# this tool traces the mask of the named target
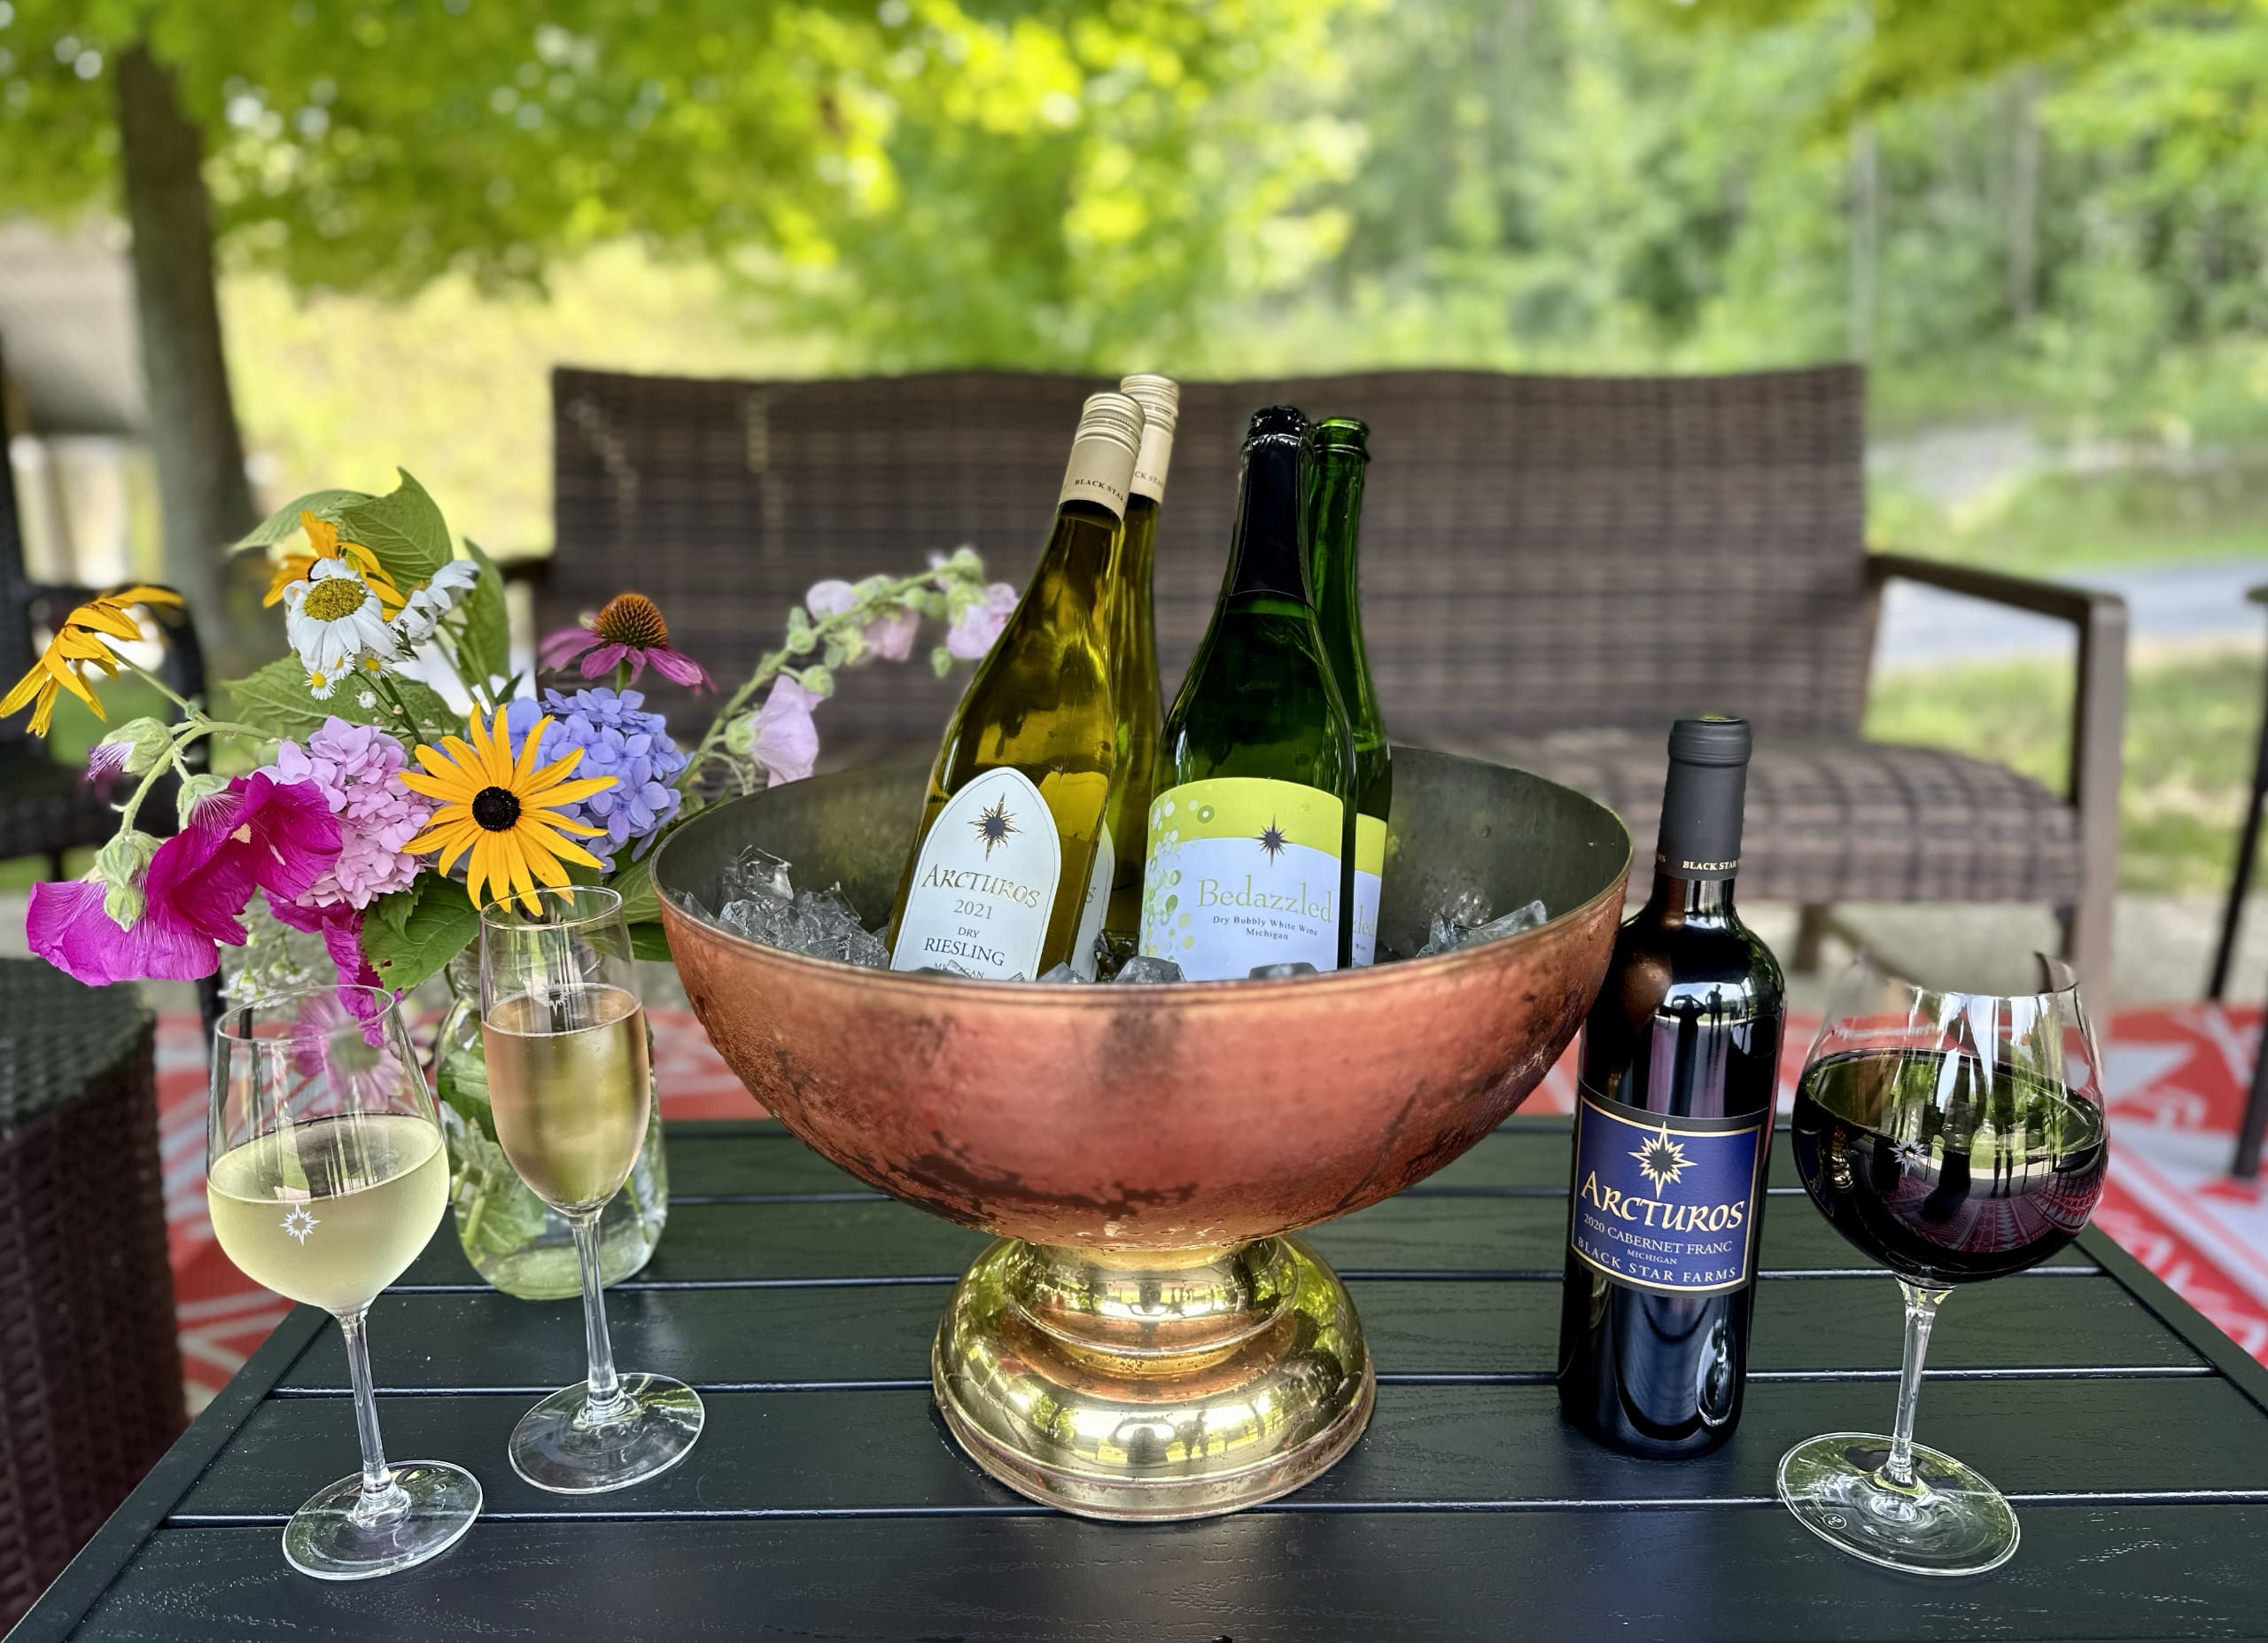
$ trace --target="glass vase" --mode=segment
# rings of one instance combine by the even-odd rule
[[[452,1205],[460,1242],[470,1263],[485,1280],[506,1294],[530,1300],[562,1299],[579,1293],[578,1260],[571,1223],[522,1184],[497,1141],[490,1104],[479,1005],[478,958],[469,952],[453,960],[447,973],[453,1001],[438,1034],[434,1056],[434,1080],[451,1166]],[[662,1125],[656,1105],[642,1148],[622,1191],[607,1205],[601,1220],[601,1278],[610,1285],[642,1269],[656,1247],[668,1217],[667,1169]]]

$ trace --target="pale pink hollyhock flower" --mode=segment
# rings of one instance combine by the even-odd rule
[[[996,582],[986,588],[983,599],[965,607],[946,636],[945,646],[951,655],[963,660],[979,660],[987,654],[1018,603],[1018,593],[1010,584]]]
[[[869,653],[885,661],[902,662],[909,658],[920,621],[920,612],[908,609],[863,625],[861,631]],[[859,602],[857,589],[846,581],[831,579],[814,584],[806,593],[805,604],[814,616],[822,619],[843,613]]]
[[[342,905],[361,910],[379,895],[409,887],[423,863],[403,849],[427,824],[433,806],[409,790],[400,778],[408,759],[402,744],[378,728],[353,724],[334,716],[302,746],[287,739],[279,744],[272,769],[279,783],[308,782],[322,792],[341,830],[342,847],[337,862],[299,899],[304,906],[316,908]]]
[[[812,719],[812,710],[821,699],[792,679],[782,676],[775,679],[754,718],[755,732],[751,752],[768,772],[768,787],[810,776],[819,751],[819,736]]]

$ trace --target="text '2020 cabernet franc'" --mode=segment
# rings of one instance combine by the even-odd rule
[[[1560,1335],[1558,1386],[1565,1414],[1596,1440],[1628,1452],[1666,1458],[1701,1453],[1725,1441],[1739,1419],[1783,1021],[1783,977],[1769,950],[1740,923],[1732,905],[1751,735],[1744,720],[1689,718],[1673,727],[1653,890],[1646,907],[1619,931],[1606,977],[1585,1026],[1576,1116],[1570,1229]]]
[[[1249,424],[1231,557],[1219,601],[1161,732],[1143,887],[1140,952],[1176,962],[1190,980],[1242,978],[1259,965],[1305,962],[1325,972],[1348,962],[1348,924],[1344,915],[1355,794],[1354,746],[1310,603],[1302,526],[1305,417],[1281,405],[1256,411]]]
[[[1064,961],[1091,981],[1114,871],[1105,808],[1118,767],[1118,730],[1111,668],[1113,603],[1109,592],[1146,414],[1133,398],[1106,392],[1086,401],[1063,481],[1054,529],[1027,589],[963,694],[934,763],[916,849],[901,882],[890,925],[892,969],[940,969],[980,978],[1031,980]]]

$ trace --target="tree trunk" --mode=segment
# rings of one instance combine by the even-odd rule
[[[221,550],[256,523],[227,370],[214,274],[210,204],[201,172],[202,136],[181,108],[172,72],[137,41],[117,58],[118,117],[125,209],[128,223],[150,436],[159,480],[167,579],[184,595],[212,652],[228,673],[243,672],[249,652],[249,613],[231,606]]]

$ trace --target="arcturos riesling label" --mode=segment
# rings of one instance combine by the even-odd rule
[[[1323,972],[1337,968],[1343,808],[1336,798],[1304,785],[1274,780],[1231,777],[1187,783],[1161,793],[1151,806],[1143,891],[1141,952],[1177,962],[1190,979],[1244,978],[1256,965],[1307,962]]]
[[[1357,814],[1352,912],[1351,959],[1355,968],[1374,963],[1387,832],[1386,822],[1379,817]]]
[[[1035,979],[1061,870],[1060,841],[1053,817],[1033,783],[1015,768],[1002,767],[983,772],[947,799],[923,841],[891,961],[892,969],[940,969],[985,979]]]

